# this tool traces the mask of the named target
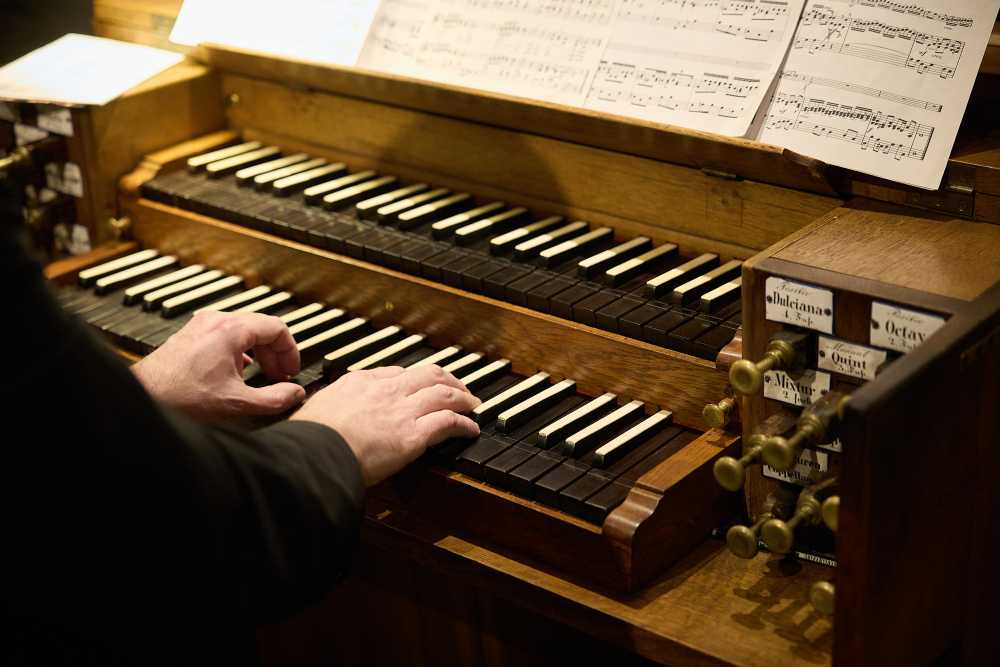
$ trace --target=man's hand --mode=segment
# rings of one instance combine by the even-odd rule
[[[298,385],[282,382],[263,388],[249,388],[242,379],[242,369],[252,361],[244,352],[251,349],[268,379],[282,381],[299,372],[300,358],[295,342],[286,324],[276,317],[249,313],[223,313],[208,311],[195,315],[191,321],[157,350],[131,367],[135,375],[153,397],[197,419],[218,419],[232,416],[278,414],[303,401],[306,391]]]
[[[460,414],[469,412],[481,403],[453,376],[432,364],[408,371],[396,366],[348,373],[329,386],[316,393],[291,419],[314,421],[331,427],[343,437],[356,456],[364,476],[366,486],[370,486],[389,476],[417,458],[428,446],[439,443],[450,437],[474,437],[479,434],[479,427],[469,418]]]

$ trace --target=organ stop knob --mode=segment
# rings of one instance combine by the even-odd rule
[[[756,363],[746,359],[735,361],[730,370],[730,381],[734,389],[740,394],[749,396],[759,393],[763,386],[765,372],[775,370],[788,370],[800,365],[806,352],[807,342],[813,339],[811,334],[788,331],[780,331],[774,335],[766,348],[763,359]]]

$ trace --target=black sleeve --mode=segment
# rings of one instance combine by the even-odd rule
[[[167,634],[255,624],[286,616],[322,599],[344,576],[356,548],[365,501],[364,481],[354,455],[339,435],[322,424],[289,421],[248,434],[194,422],[153,401],[122,362],[78,322],[61,312],[39,268],[21,242],[20,211],[0,184],[0,284],[4,293],[0,348],[3,354],[0,399],[6,424],[2,436],[9,531],[4,538],[15,554],[9,564],[15,605],[23,605],[25,618],[114,630],[122,635],[154,627]]]

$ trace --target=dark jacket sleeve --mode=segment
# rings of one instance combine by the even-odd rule
[[[357,460],[339,435],[322,424],[287,421],[249,434],[191,421],[151,400],[123,363],[78,322],[64,314],[57,305],[40,270],[23,245],[19,211],[8,195],[0,191],[0,284],[5,293],[0,341],[3,353],[0,398],[6,423],[2,439],[9,532],[4,541],[13,548],[14,598],[27,615],[97,628],[115,627],[117,635],[154,627],[167,634],[255,624],[286,616],[322,599],[347,571],[357,545],[366,493]]]

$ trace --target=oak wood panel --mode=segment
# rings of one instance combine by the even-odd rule
[[[99,264],[113,260],[139,250],[139,244],[134,241],[110,241],[80,255],[68,257],[49,264],[44,267],[44,274],[54,285],[62,286],[71,284],[75,282],[80,271]]]
[[[971,301],[1000,279],[1000,226],[975,222],[934,213],[900,208],[888,203],[869,200],[847,205],[847,212],[822,227],[773,254],[774,258],[944,296]]]
[[[224,94],[239,94],[240,104],[227,110],[227,117],[236,127],[255,127],[280,136],[336,147],[346,153],[377,160],[383,164],[419,169],[426,175],[448,176],[487,186],[498,184],[511,192],[604,215],[614,215],[643,224],[760,250],[837,206],[840,200],[751,181],[725,181],[676,165],[535,135],[325,93],[303,92],[260,79],[228,74],[223,76]]]
[[[831,195],[836,193],[841,171],[822,162],[772,145],[526,99],[407,78],[394,75],[271,55],[214,44],[203,44],[197,49],[201,60],[223,71],[289,83],[302,90],[318,90],[394,106],[463,119],[531,134],[543,127],[548,136],[576,143],[693,167],[722,169],[746,178]]]
[[[673,411],[679,423],[697,425],[705,402],[723,395],[729,379],[714,363],[424,280],[146,200],[139,200],[134,209],[133,235],[146,246],[180,256],[182,264],[200,262],[245,276],[249,287],[266,282],[278,288],[294,290],[301,300],[319,300],[370,316],[376,324],[398,323],[410,330],[427,333],[433,345],[459,344],[497,356],[509,356],[521,373],[544,370],[577,380],[582,391],[595,394],[611,390],[623,398],[640,399]]]
[[[763,552],[748,562],[731,555],[722,541],[706,540],[633,597],[619,595],[524,558],[514,559],[504,555],[501,546],[479,543],[463,533],[397,506],[370,498],[362,537],[365,542],[394,550],[419,563],[468,582],[475,586],[666,665],[690,667],[752,667],[826,665],[831,664],[832,624],[808,605],[808,589],[815,580],[831,578],[832,570],[806,562],[796,562]]]

